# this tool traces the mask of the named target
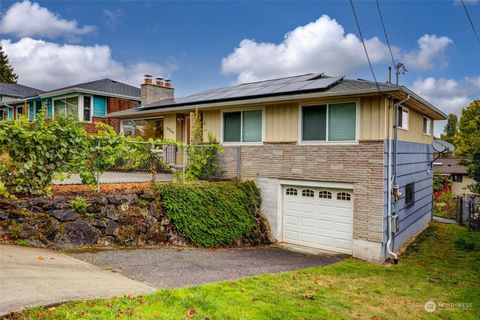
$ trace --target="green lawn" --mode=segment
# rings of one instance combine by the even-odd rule
[[[401,257],[398,265],[376,265],[353,259],[322,268],[313,268],[279,274],[259,276],[184,289],[161,290],[151,295],[135,298],[127,297],[65,304],[55,308],[34,308],[15,316],[14,319],[220,319],[345,319],[353,318],[368,319],[410,319],[425,318],[480,319],[480,233],[471,233],[461,226],[433,223]],[[424,309],[424,303],[430,300],[437,302],[437,311],[428,314]]]

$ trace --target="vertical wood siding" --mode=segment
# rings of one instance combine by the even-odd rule
[[[208,141],[208,135],[210,134],[217,138],[218,141],[220,141],[221,127],[221,114],[220,110],[209,110],[207,111],[203,111],[203,129],[204,127],[203,135],[204,141]]]
[[[298,104],[294,103],[282,104],[270,105],[265,108],[265,142],[296,142],[298,139]]]
[[[361,99],[360,112],[360,140],[378,140],[385,139],[387,130],[386,129],[387,124],[386,121],[386,107],[385,100],[378,97],[365,97]]]
[[[168,114],[164,116],[164,138],[167,139],[176,139],[176,114],[174,113],[172,114]]]

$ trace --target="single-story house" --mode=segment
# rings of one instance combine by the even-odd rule
[[[190,139],[192,114],[197,110],[201,113],[204,136],[213,135],[220,141],[224,150],[219,159],[225,178],[255,179],[262,192],[262,210],[269,221],[273,234],[279,242],[304,250],[321,250],[349,254],[362,259],[382,261],[390,257],[396,260],[395,251],[427,225],[432,216],[432,146],[434,121],[447,119],[445,113],[405,87],[392,84],[333,77],[322,74],[306,74],[297,76],[242,84],[204,91],[182,98],[175,98],[171,86],[165,87],[162,82],[153,84],[149,77],[142,86],[142,107],[113,113],[108,116],[122,120],[122,130],[129,135],[142,136],[142,132],[156,132],[157,136],[189,143]]]
[[[62,115],[66,116],[71,115],[83,121],[86,129],[91,133],[96,131],[95,122],[103,122],[109,124],[118,131],[120,130],[120,121],[105,117],[110,113],[139,107],[141,103],[140,89],[130,85],[109,79],[103,79],[94,81],[83,83],[73,85],[48,91],[44,91],[16,84],[0,84],[0,97],[4,97],[0,100],[0,114],[2,118],[17,119],[21,114],[29,118],[27,119],[33,120],[36,114],[46,107],[47,117],[53,118],[57,115]]]
[[[464,194],[469,194],[473,193],[466,187],[476,182],[471,178],[470,178],[467,172],[466,167],[460,164],[460,159],[454,158],[441,158],[436,160],[433,164],[433,169],[440,172],[449,182],[449,190],[453,195],[460,196]]]

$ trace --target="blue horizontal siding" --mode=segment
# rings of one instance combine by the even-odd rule
[[[430,219],[432,207],[433,191],[432,187],[433,181],[433,173],[430,168],[430,164],[432,160],[432,147],[429,145],[402,141],[398,141],[397,158],[397,183],[403,196],[397,202],[396,207],[399,218],[400,230],[396,235],[394,242],[394,247],[397,248],[417,233]],[[385,141],[384,186],[385,184],[384,201],[384,220],[385,232],[384,243],[386,242],[387,236],[387,198],[388,192],[387,187],[388,141]],[[405,208],[405,186],[410,183],[415,183],[415,200],[414,205],[409,208]]]

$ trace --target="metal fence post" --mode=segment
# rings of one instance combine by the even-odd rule
[[[98,164],[96,169],[97,187],[97,193],[100,193],[100,173],[98,167],[99,167]],[[99,139],[97,142],[97,151],[98,155],[97,164],[100,162],[101,154],[101,143]]]

